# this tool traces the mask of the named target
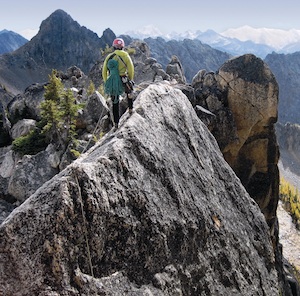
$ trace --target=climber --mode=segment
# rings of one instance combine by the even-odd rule
[[[119,96],[125,92],[127,97],[128,107],[130,115],[133,110],[133,99],[132,95],[134,82],[133,83],[134,73],[134,66],[132,61],[128,53],[124,50],[125,44],[124,40],[120,38],[116,38],[113,43],[114,52],[110,53],[105,59],[102,71],[102,75],[105,87],[105,93],[111,97],[113,106],[113,117],[115,129],[119,128],[118,127],[119,119]]]

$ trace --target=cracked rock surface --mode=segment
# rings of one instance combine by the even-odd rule
[[[278,281],[268,226],[258,206],[250,197],[233,171],[225,161],[219,149],[215,139],[197,116],[190,102],[183,93],[167,84],[161,84],[149,86],[135,101],[135,112],[131,115],[124,113],[117,132],[110,132],[85,154],[41,187],[9,216],[0,226],[0,294],[7,295],[223,295],[260,295],[269,296],[278,295]]]

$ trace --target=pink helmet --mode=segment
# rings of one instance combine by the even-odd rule
[[[116,38],[113,42],[112,46],[117,49],[123,49],[125,47],[125,43],[123,39],[121,38]]]

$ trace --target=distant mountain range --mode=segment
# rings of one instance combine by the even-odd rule
[[[133,38],[143,40],[149,38],[155,38],[160,37],[167,41],[174,40],[181,41],[185,39],[198,40],[214,48],[228,53],[234,56],[241,55],[248,53],[252,53],[263,59],[272,52],[288,54],[300,51],[300,30],[293,29],[289,30],[274,29],[268,28],[255,28],[248,26],[238,27],[240,28],[229,29],[221,33],[218,33],[212,30],[208,30],[203,32],[199,30],[193,31],[188,31],[181,33],[173,32],[169,34],[164,34],[157,28],[151,25],[144,27],[137,31],[128,31],[123,34]],[[15,50],[29,41],[13,31],[4,30],[0,32],[0,54],[10,52]]]
[[[158,37],[159,31],[152,33],[150,26],[143,36],[138,37],[136,32],[126,32],[131,35],[123,35],[127,45],[135,38],[142,39],[149,45],[151,55],[165,68],[173,55],[177,55],[181,63],[188,82],[202,69],[215,72],[227,60],[237,52],[246,53],[252,53],[258,56],[266,56],[263,60],[267,63],[276,77],[279,85],[279,121],[283,123],[290,122],[299,124],[300,100],[299,90],[300,86],[300,52],[286,54],[271,52],[276,43],[278,48],[292,48],[292,44],[297,45],[298,31],[293,31],[289,37],[282,35],[277,35],[272,31],[264,30],[262,35],[254,40],[268,42],[268,45],[257,44],[252,41],[241,41],[223,35],[241,34],[242,31],[236,30],[230,32],[219,34],[213,31],[199,32],[186,32],[185,36],[173,33],[172,39]],[[69,67],[75,65],[87,74],[102,57],[100,50],[111,44],[116,35],[110,29],[106,29],[101,37],[75,21],[65,12],[58,9],[42,22],[38,34],[19,48],[9,53],[0,55],[0,83],[11,93],[15,95],[23,92],[30,84],[47,81],[52,69],[65,71]],[[251,28],[245,26],[242,32],[254,34]],[[154,37],[145,39],[146,33]]]
[[[212,30],[208,30],[203,32],[199,30],[193,31],[187,31],[183,33],[179,33],[173,32],[169,34],[164,34],[157,28],[151,25],[144,27],[137,31],[128,31],[123,34],[133,38],[143,40],[149,38],[155,38],[160,37],[167,41],[174,40],[181,41],[185,39],[198,40],[212,47],[221,51],[224,51],[234,56],[241,55],[248,53],[252,53],[263,59],[272,52],[288,54],[300,51],[300,30],[293,29],[291,30],[287,30],[264,28],[253,28],[249,26],[245,26],[233,29],[229,29],[221,33],[218,33]],[[4,30],[0,32],[0,54],[10,52],[15,50],[29,41],[13,31]]]
[[[134,38],[140,39],[161,37],[167,41],[169,40],[173,40],[196,39],[215,48],[233,55],[240,55],[248,53],[252,53],[259,57],[264,58],[270,53],[274,52],[281,53],[293,53],[300,50],[300,30],[286,30],[262,28],[253,28],[249,26],[245,26],[234,29],[229,29],[221,33],[218,33],[212,30],[208,30],[204,32],[198,30],[196,31],[187,31],[183,33],[178,33],[174,32],[170,34],[164,34],[158,29],[153,26],[147,26],[137,31],[129,31],[124,33]]]
[[[0,31],[0,54],[7,53],[11,52],[17,49],[29,41],[20,35],[12,31],[5,30],[1,30],[3,31]]]
[[[75,21],[65,12],[61,10],[57,10],[41,23],[40,29],[37,35],[20,48],[9,54],[0,56],[0,84],[5,85],[8,90],[14,94],[22,93],[30,84],[47,81],[49,72],[54,69],[66,71],[68,67],[75,65],[81,69],[84,73],[88,73],[97,61],[101,59],[101,53],[100,48],[104,49],[108,43],[110,46],[116,36],[110,29],[105,30],[101,39],[95,33],[80,25]],[[153,56],[164,67],[169,63],[172,56],[177,54],[184,66],[186,76],[189,82],[200,69],[206,69],[209,71],[216,71],[224,62],[230,58],[229,54],[215,49],[197,40],[190,40],[186,42],[173,40],[168,42],[161,38],[157,39],[147,40]],[[129,36],[123,36],[128,45],[133,39]]]
[[[268,55],[264,60],[268,65],[277,79],[279,86],[279,118],[280,122],[285,123],[289,122],[296,123],[300,124],[300,97],[299,93],[300,85],[300,52],[296,52],[292,54],[281,54],[273,53]]]

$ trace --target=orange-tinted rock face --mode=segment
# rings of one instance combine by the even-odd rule
[[[270,226],[274,223],[278,198],[278,173],[277,164],[279,155],[274,126],[277,119],[278,95],[278,85],[274,76],[268,67],[261,59],[249,54],[229,60],[221,67],[217,73],[205,73],[201,72],[195,81],[202,92],[207,94],[202,101],[207,109],[215,114],[216,118],[209,127],[218,142],[225,159],[234,170],[253,199],[258,203]]]

